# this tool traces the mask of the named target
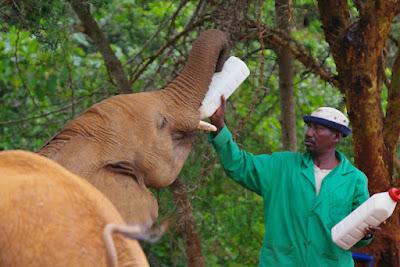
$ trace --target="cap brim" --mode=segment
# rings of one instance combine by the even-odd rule
[[[303,118],[304,122],[309,123],[315,123],[332,129],[338,131],[342,133],[344,137],[345,137],[351,134],[351,129],[345,126],[329,120],[324,119],[319,117],[309,116],[304,116]]]

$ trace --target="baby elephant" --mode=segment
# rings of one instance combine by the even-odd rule
[[[0,266],[104,266],[116,264],[116,257],[120,266],[149,266],[146,258],[137,241],[126,239],[116,233],[113,237],[112,245],[117,248],[113,250],[117,257],[108,254],[103,237],[110,239],[109,232],[104,230],[107,225],[124,225],[123,219],[108,199],[94,187],[83,179],[73,174],[51,160],[33,153],[21,151],[7,151],[0,154]]]

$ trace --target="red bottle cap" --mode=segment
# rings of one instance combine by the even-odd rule
[[[389,195],[395,202],[399,202],[400,200],[400,188],[392,188],[388,190]]]

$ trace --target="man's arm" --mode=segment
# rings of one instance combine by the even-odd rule
[[[260,171],[258,166],[260,161],[258,158],[262,156],[256,156],[240,149],[233,139],[231,133],[225,125],[224,128],[220,130],[219,134],[213,138],[211,138],[211,142],[217,153],[220,161],[227,175],[235,181],[252,191],[260,195],[262,194],[262,188],[260,176]]]
[[[226,126],[224,121],[225,105],[225,100],[223,96],[221,96],[221,106],[210,118],[212,124],[216,126],[218,130],[216,135],[210,135],[210,140],[214,147],[219,157],[221,163],[229,177],[230,177],[237,182],[260,195],[262,194],[262,183],[265,185],[268,181],[268,177],[264,170],[268,168],[268,163],[271,156],[265,155],[260,155],[256,156],[240,149],[233,139],[230,131]]]

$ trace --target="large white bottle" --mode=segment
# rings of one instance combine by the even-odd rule
[[[203,119],[211,116],[217,109],[221,103],[220,99],[221,95],[224,95],[225,99],[228,99],[229,97],[249,75],[250,71],[244,62],[237,57],[231,56],[225,62],[221,71],[214,74],[207,93],[199,109],[200,113],[200,118]]]
[[[337,224],[331,229],[331,233],[333,242],[343,249],[349,249],[360,240],[364,237],[364,230],[369,226],[377,226],[391,216],[395,208],[398,201],[400,201],[400,188],[392,188],[387,192],[377,193],[372,196]]]

